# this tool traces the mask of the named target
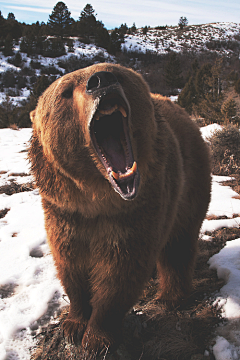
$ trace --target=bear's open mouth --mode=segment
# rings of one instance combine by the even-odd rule
[[[129,133],[128,121],[129,113],[127,105],[123,99],[115,94],[116,95],[108,95],[101,100],[97,109],[91,121],[90,129],[92,141],[98,155],[108,174],[109,180],[114,189],[126,200],[132,200],[136,195],[139,180],[139,175],[136,161],[134,161],[131,143]]]

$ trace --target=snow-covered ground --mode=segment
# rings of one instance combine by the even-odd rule
[[[59,308],[67,304],[63,296],[63,290],[56,276],[52,258],[46,241],[40,197],[37,190],[10,195],[0,194],[0,210],[9,209],[6,215],[0,219],[0,360],[30,360],[30,349],[36,344],[34,336],[41,326],[54,319]],[[217,360],[235,360],[240,359],[240,238],[228,242],[224,248],[210,259],[209,263],[211,267],[217,270],[218,276],[225,279],[226,284],[221,290],[216,300],[222,307],[224,316],[230,321],[219,330],[216,344],[213,349],[215,356]],[[26,158],[26,151],[31,133],[31,129],[22,129],[18,131],[9,129],[1,129],[0,134],[0,186],[10,184],[11,180],[21,184],[31,181],[29,173],[29,164]],[[232,198],[236,195],[230,187],[222,186],[221,182],[230,178],[213,176],[212,199],[209,209],[208,214],[221,215],[227,215],[228,219],[218,220],[205,220],[202,229],[202,235],[207,241],[211,241],[210,237],[204,236],[204,231],[211,231],[224,226],[240,226],[240,217],[231,218],[236,214],[240,214],[240,200]],[[202,132],[204,136],[210,132],[211,128],[205,127]]]
[[[143,52],[150,51],[158,54],[162,54],[166,53],[170,50],[177,52],[188,50],[196,51],[207,50],[206,43],[210,41],[218,40],[222,40],[226,41],[231,40],[235,40],[234,36],[239,34],[240,28],[240,23],[220,22],[222,23],[216,23],[190,26],[186,27],[183,31],[179,30],[179,27],[169,27],[165,30],[159,30],[152,27],[144,35],[142,29],[138,29],[133,35],[125,35],[125,44],[122,44],[122,49],[126,49],[128,51],[132,51]],[[232,51],[229,50],[219,49],[220,52],[227,54]]]

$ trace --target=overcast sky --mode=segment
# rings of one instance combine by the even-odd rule
[[[177,25],[178,21],[181,16],[186,16],[190,25],[193,24],[201,24],[213,22],[240,22],[240,0],[198,0],[194,1],[186,0],[120,0],[115,3],[114,0],[68,0],[63,1],[67,6],[73,18],[77,20],[86,3],[90,3],[96,11],[97,19],[102,21],[107,28],[111,29],[119,26],[124,23],[131,27],[134,21],[138,28],[147,25],[151,26],[164,25]],[[56,0],[16,0],[0,1],[0,9],[5,19],[9,12],[13,12],[18,21],[30,24],[39,21],[47,22],[48,18],[57,2]]]

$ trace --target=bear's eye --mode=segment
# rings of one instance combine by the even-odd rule
[[[68,99],[72,97],[73,93],[73,86],[72,86],[68,88],[63,91],[62,96],[64,98]]]

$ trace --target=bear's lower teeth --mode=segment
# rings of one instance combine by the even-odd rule
[[[137,172],[137,163],[134,161],[132,168],[124,174],[119,174],[113,171],[111,173],[112,177],[116,180],[122,180],[128,177]]]

